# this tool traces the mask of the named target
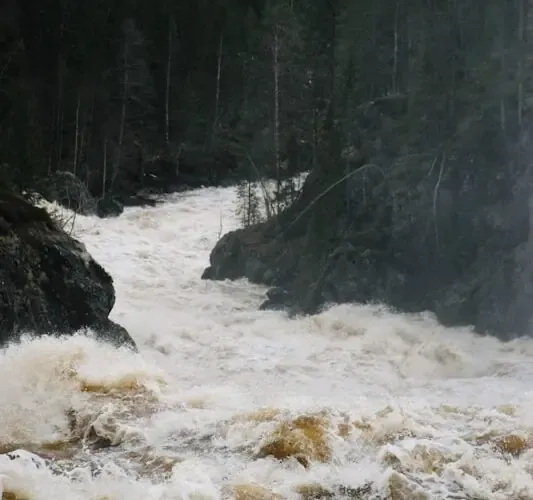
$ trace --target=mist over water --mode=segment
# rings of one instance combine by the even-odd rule
[[[523,338],[505,344],[493,338],[476,336],[468,329],[443,328],[431,316],[394,314],[379,306],[341,305],[313,317],[290,319],[282,312],[257,311],[266,290],[245,281],[213,282],[199,280],[210,252],[220,235],[238,226],[234,216],[235,189],[207,189],[173,195],[156,208],[129,208],[120,218],[103,220],[77,216],[74,233],[114,278],[118,300],[111,317],[129,330],[139,346],[140,354],[113,348],[86,337],[27,339],[2,351],[0,363],[0,445],[1,451],[28,450],[0,456],[0,485],[8,499],[218,499],[303,498],[304,486],[338,488],[353,498],[430,499],[533,499],[533,341]],[[322,433],[300,434],[300,458],[280,461],[261,452],[284,425],[311,416]]]

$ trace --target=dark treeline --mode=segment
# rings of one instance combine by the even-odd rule
[[[300,149],[311,140],[309,74],[321,60],[314,54],[324,50],[317,30],[324,16],[299,4],[267,5],[261,0],[226,0],[172,2],[168,0],[126,0],[103,2],[82,2],[75,0],[9,0],[0,6],[0,157],[2,180],[21,187],[56,170],[69,170],[85,181],[96,196],[110,190],[128,190],[151,181],[146,168],[160,168],[172,183],[178,161],[182,173],[202,176],[213,182],[235,169],[276,168],[294,144]],[[275,91],[281,96],[275,105]],[[307,26],[300,23],[305,15]]]
[[[253,279],[292,286],[300,297],[302,290],[318,290],[310,301],[381,300],[409,310],[440,310],[447,321],[487,322],[489,328],[523,330],[528,310],[530,273],[525,271],[523,243],[529,239],[529,198],[530,194],[533,15],[529,0],[361,0],[213,0],[209,1],[129,0],[97,2],[66,0],[6,0],[0,5],[0,180],[11,188],[24,189],[56,171],[70,171],[83,180],[94,196],[135,191],[155,184],[170,187],[193,178],[215,184],[238,172],[252,181],[265,174],[278,179],[278,201],[285,173],[311,169],[310,175],[293,206],[273,218],[277,233],[267,225],[263,237],[283,241],[279,256],[272,241],[268,251],[276,257],[267,279]],[[351,281],[370,284],[345,291],[323,289],[327,274],[334,275],[340,251],[346,266],[357,266]],[[255,224],[257,217],[243,215],[244,224]],[[253,191],[240,189],[242,200]],[[349,258],[339,248],[352,248]],[[341,271],[336,281],[349,278]],[[485,267],[494,271],[482,277]]]
[[[432,1],[380,0],[357,2],[338,0],[303,1],[299,0],[223,0],[172,2],[168,0],[127,0],[103,2],[82,2],[71,0],[7,0],[0,8],[0,157],[2,177],[20,185],[56,170],[70,170],[85,180],[95,194],[146,182],[145,166],[156,157],[179,159],[184,172],[202,166],[211,177],[239,166],[290,170],[315,166],[345,169],[340,154],[354,148],[364,149],[355,117],[362,104],[387,96],[403,96],[406,100],[401,119],[390,123],[381,140],[391,153],[435,155],[435,149],[462,135],[469,148],[475,140],[481,151],[470,151],[477,162],[502,154],[518,143],[527,121],[529,58],[526,48],[530,26],[527,0],[487,1],[475,6],[466,0]],[[482,122],[472,138],[464,133],[475,122]],[[334,145],[326,138],[334,127]]]

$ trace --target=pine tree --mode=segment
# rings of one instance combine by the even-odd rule
[[[237,188],[237,203],[236,214],[239,218],[242,227],[249,227],[260,222],[261,220],[260,200],[258,196],[255,184],[247,180],[240,183]]]

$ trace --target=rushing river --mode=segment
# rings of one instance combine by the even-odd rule
[[[257,311],[266,290],[245,282],[208,282],[199,280],[210,251],[221,234],[235,228],[235,189],[210,189],[173,195],[156,208],[131,208],[117,219],[76,218],[74,233],[116,280],[117,302],[111,317],[126,327],[139,345],[140,354],[118,350],[85,337],[27,340],[0,353],[0,483],[4,500],[166,500],[219,499],[256,500],[334,498],[410,500],[435,499],[533,499],[533,340],[520,339],[504,344],[493,338],[475,336],[467,329],[445,329],[427,315],[397,315],[378,307],[342,305],[314,317],[289,319],[281,312]]]

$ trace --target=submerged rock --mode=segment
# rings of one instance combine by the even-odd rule
[[[23,199],[12,195],[2,194],[0,201],[0,344],[17,339],[24,332],[39,334],[72,334],[84,329],[92,329],[99,338],[117,345],[136,346],[125,329],[109,320],[108,316],[115,303],[115,293],[111,276],[91,257],[84,245],[63,231],[44,209],[35,207]]]

